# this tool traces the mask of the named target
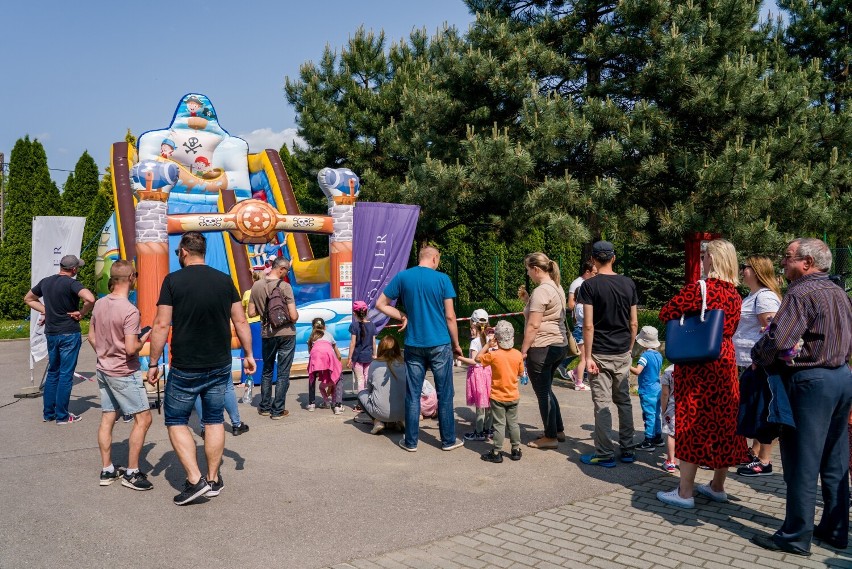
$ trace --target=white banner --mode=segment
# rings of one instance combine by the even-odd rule
[[[34,218],[32,228],[31,286],[35,286],[41,279],[58,273],[60,260],[63,256],[71,254],[79,257],[86,218],[78,217],[41,216]],[[47,345],[43,326],[38,323],[42,316],[37,312],[31,309],[30,328],[31,353],[30,366],[47,356]]]

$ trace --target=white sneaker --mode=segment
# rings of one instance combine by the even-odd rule
[[[695,488],[698,493],[708,498],[712,501],[722,503],[728,502],[728,497],[726,492],[717,492],[713,490],[709,484],[704,485],[697,485]]]
[[[310,412],[312,412],[316,409],[316,405],[314,404],[310,404],[306,406],[306,410]]]
[[[668,505],[686,509],[694,509],[694,498],[684,498],[679,495],[679,488],[676,488],[669,492],[665,492],[661,491],[657,493],[657,499]]]
[[[456,439],[454,443],[450,443],[452,444],[446,446],[442,446],[442,450],[445,451],[451,451],[460,447],[464,446],[464,442],[460,439]]]
[[[342,414],[343,411],[343,407],[340,405],[333,407],[333,411],[334,415],[338,415]]]

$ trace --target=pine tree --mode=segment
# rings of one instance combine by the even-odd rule
[[[104,203],[97,203],[100,185],[98,168],[92,157],[85,151],[77,162],[74,172],[70,173],[62,194],[63,202],[63,214],[69,216],[85,217],[86,221],[81,246],[81,257],[85,262],[84,267],[80,270],[78,278],[87,289],[95,290],[94,273],[94,262],[97,255],[97,242],[95,238],[99,234],[113,207],[103,208]]]
[[[23,318],[28,314],[28,310],[22,299],[31,285],[32,220],[36,216],[59,215],[61,200],[59,191],[49,174],[46,154],[40,142],[25,137],[17,141],[10,156],[8,181],[6,185],[6,238],[0,249],[0,318]]]

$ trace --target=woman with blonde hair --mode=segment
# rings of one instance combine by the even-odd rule
[[[748,257],[740,267],[744,282],[749,288],[750,292],[742,302],[741,319],[733,340],[736,351],[737,364],[741,372],[752,365],[751,350],[780,307],[781,295],[772,260],[766,256],[754,255]],[[773,474],[771,461],[772,443],[764,444],[755,439],[750,450],[748,463],[736,470],[738,475],[750,477],[769,475]]]
[[[524,312],[525,324],[521,352],[525,358],[529,379],[537,398],[544,427],[544,435],[527,444],[532,448],[556,449],[559,441],[565,440],[564,427],[558,402],[552,390],[552,385],[554,373],[567,354],[568,339],[565,322],[566,298],[560,283],[560,271],[558,265],[541,252],[526,255],[524,262],[529,277],[537,286],[530,295],[522,284],[517,294],[525,304]]]
[[[739,385],[735,350],[732,338],[740,320],[742,300],[735,287],[739,284],[736,252],[732,244],[721,238],[708,243],[701,260],[706,278],[707,310],[720,309],[724,311],[723,341],[719,358],[713,361],[691,364],[677,364],[674,371],[675,421],[677,428],[676,456],[680,461],[680,486],[669,492],[658,492],[657,498],[666,504],[683,508],[694,508],[694,490],[714,502],[726,502],[728,498],[724,488],[728,468],[742,463],[747,456],[745,438],[736,435],[739,400]],[[698,283],[688,284],[664,306],[659,317],[664,322],[700,312],[702,303],[701,289]],[[695,486],[695,481],[698,465],[706,465],[715,470],[711,484]]]

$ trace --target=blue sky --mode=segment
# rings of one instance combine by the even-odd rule
[[[0,51],[3,55],[3,87],[0,91],[0,150],[8,159],[16,140],[28,134],[44,144],[53,177],[61,185],[74,167],[83,150],[88,150],[102,172],[108,164],[111,143],[122,140],[128,127],[136,134],[168,126],[180,97],[191,91],[207,95],[217,110],[222,128],[249,141],[252,151],[278,147],[295,134],[295,115],[283,92],[284,76],[297,77],[302,62],[319,59],[325,46],[341,47],[359,26],[385,32],[388,41],[407,38],[412,29],[424,27],[432,33],[446,22],[466,31],[473,18],[460,0],[388,0],[291,2],[266,0],[236,2],[215,0],[190,4],[149,0],[145,2],[44,0],[40,2],[17,1],[4,4]]]
[[[8,160],[15,141],[27,134],[44,144],[52,174],[60,187],[84,150],[88,150],[102,172],[107,165],[111,143],[122,140],[127,127],[137,136],[145,131],[167,127],[180,97],[191,91],[209,96],[225,129],[248,140],[252,151],[278,147],[295,136],[295,116],[283,93],[284,76],[297,77],[302,62],[319,59],[326,44],[338,49],[359,26],[385,32],[388,42],[408,37],[413,28],[424,27],[432,33],[445,23],[466,30],[473,19],[461,0],[387,0],[290,2],[269,0],[195,2],[192,6],[158,0],[142,2],[44,0],[40,2],[17,1],[4,4],[0,49],[3,59],[3,87],[0,91],[0,149]],[[775,13],[774,0],[768,1]]]

